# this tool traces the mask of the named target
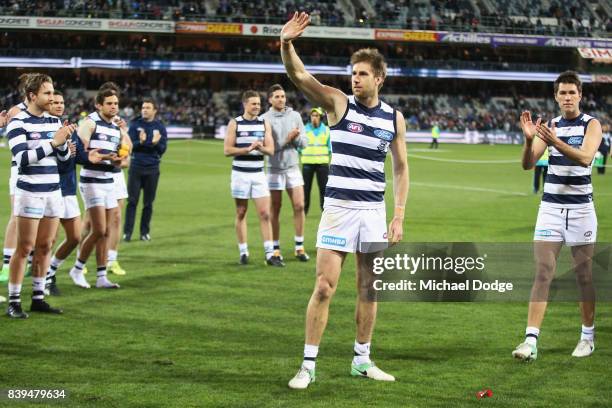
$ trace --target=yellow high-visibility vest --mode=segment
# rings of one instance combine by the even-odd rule
[[[305,132],[308,139],[308,146],[301,151],[301,160],[303,164],[329,164],[331,152],[329,144],[330,132],[329,127],[324,124],[321,124],[322,129],[315,135],[314,129],[309,122],[305,127]]]

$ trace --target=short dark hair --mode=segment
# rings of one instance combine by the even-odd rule
[[[29,74],[26,80],[24,87],[24,91],[26,96],[29,101],[30,99],[29,95],[32,93],[37,94],[41,87],[43,83],[47,83],[48,82],[52,84],[52,78],[46,74],[35,73]]]
[[[63,98],[63,93],[59,90],[54,90],[54,96],[62,96]]]
[[[355,65],[357,63],[364,62],[369,63],[373,70],[375,76],[382,77],[383,83],[386,78],[387,74],[387,65],[385,61],[384,57],[377,49],[373,48],[362,48],[353,53],[350,60],[351,66]],[[382,82],[379,88],[379,90],[382,86]]]
[[[274,84],[268,88],[267,97],[270,98],[273,94],[275,92],[280,90],[284,92],[285,91],[283,87],[280,84],[276,83],[278,84]]]
[[[107,97],[116,96],[118,97],[118,92],[113,89],[109,88],[103,88],[98,91],[98,92],[95,100],[97,104],[102,105]]]
[[[158,110],[157,109],[157,105],[154,99],[149,97],[144,97],[141,106],[146,103],[149,103],[153,105],[154,109]]]
[[[252,90],[248,90],[244,92],[243,93],[241,99],[243,103],[247,101],[249,98],[254,97],[261,98],[259,93],[256,91]]]
[[[118,97],[119,95],[121,90],[119,86],[115,82],[109,81],[104,83],[99,87],[99,91],[106,89],[111,89],[115,91]]]
[[[571,84],[576,84],[577,88],[580,93],[582,92],[582,83],[578,74],[574,71],[569,70],[560,74],[554,83],[554,91],[555,95],[558,91],[560,83]]]

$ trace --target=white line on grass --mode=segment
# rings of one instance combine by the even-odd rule
[[[415,182],[409,183],[413,186],[425,187],[436,188],[449,189],[467,191],[472,191],[494,193],[504,195],[524,196],[528,196],[531,194],[520,192],[510,191],[506,190],[494,189],[478,187],[466,186],[461,186],[442,184],[431,183]]]
[[[406,156],[414,158],[435,161],[456,163],[475,164],[515,164],[520,163],[520,160],[515,159],[511,160],[473,160],[451,159],[441,158],[424,156],[422,155],[418,155],[410,153]]]

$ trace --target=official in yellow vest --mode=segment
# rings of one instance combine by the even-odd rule
[[[440,128],[437,123],[434,122],[434,123],[431,130],[432,137],[432,141],[430,145],[430,149],[433,148],[437,149],[438,147],[438,139],[440,136]]]
[[[316,174],[320,197],[320,207],[322,211],[325,193],[325,187],[327,183],[329,171],[329,164],[331,155],[330,129],[322,120],[324,113],[322,108],[316,107],[311,110],[310,121],[305,127],[305,131],[308,142],[308,146],[300,151],[301,160],[303,167],[302,171],[304,180],[305,208],[305,213],[308,213],[310,202],[310,194],[314,175]]]

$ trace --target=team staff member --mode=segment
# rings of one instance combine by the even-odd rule
[[[271,125],[275,146],[274,155],[270,157],[267,163],[267,172],[268,182],[271,198],[271,220],[275,252],[275,256],[282,258],[280,251],[280,212],[282,201],[282,193],[285,189],[293,205],[293,216],[295,231],[295,257],[305,263],[309,258],[304,249],[304,223],[305,225],[303,178],[299,168],[298,149],[302,149],[308,146],[301,115],[286,105],[286,99],[285,92],[281,85],[275,84],[268,89],[268,101],[271,107],[263,116]]]
[[[144,98],[141,109],[141,116],[135,119],[131,124],[128,132],[133,145],[131,161],[128,177],[128,200],[124,228],[124,240],[129,243],[133,231],[137,206],[141,190],[143,190],[143,206],[140,224],[140,240],[150,241],[150,224],[157,187],[160,175],[160,161],[167,148],[167,132],[163,123],[156,119],[157,105],[152,99]]]
[[[311,109],[310,121],[305,127],[305,131],[308,142],[308,146],[300,151],[302,166],[302,170],[304,181],[304,211],[307,215],[310,204],[310,196],[314,175],[316,174],[320,197],[319,203],[321,211],[323,211],[323,207],[325,192],[329,171],[329,163],[331,155],[330,128],[321,120],[325,112],[319,106]]]

